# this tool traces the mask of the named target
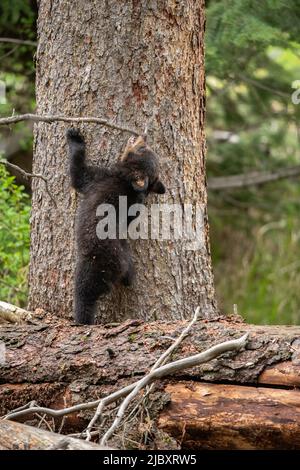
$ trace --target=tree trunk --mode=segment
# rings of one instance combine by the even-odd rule
[[[155,113],[149,136],[149,143],[161,157],[162,177],[168,189],[164,202],[200,204],[206,209],[204,114],[205,109],[203,36],[204,32],[204,2],[187,1],[178,3],[168,0],[162,2],[146,1],[77,1],[41,0],[39,5],[37,65],[37,93],[38,113],[90,116],[101,116],[142,130],[148,119]],[[70,188],[65,140],[66,125],[59,123],[48,124],[40,123],[35,126],[34,171],[50,178],[49,186],[57,204],[57,209],[45,191],[44,183],[39,178],[33,181],[31,233],[30,294],[29,308],[33,310],[39,307],[61,316],[69,317],[72,309],[73,274],[75,258],[74,235],[74,216],[78,199]],[[200,249],[187,251],[183,240],[160,241],[142,240],[131,242],[137,271],[137,279],[134,288],[119,288],[99,304],[98,320],[102,322],[134,317],[147,320],[159,318],[170,319],[190,318],[192,310],[199,304],[207,316],[213,315],[216,309],[209,246],[207,216],[201,233],[205,242]],[[80,127],[87,139],[89,157],[93,162],[108,164],[116,159],[129,135],[91,124]],[[154,196],[149,202],[157,202]]]

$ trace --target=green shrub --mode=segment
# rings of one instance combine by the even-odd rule
[[[25,191],[23,186],[18,186],[15,182],[15,178],[8,173],[4,165],[0,164],[0,299],[23,307],[26,303],[27,293],[27,277],[29,258],[29,245],[30,241],[29,230],[30,202],[30,197]]]

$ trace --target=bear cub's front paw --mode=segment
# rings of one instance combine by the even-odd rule
[[[69,143],[73,143],[84,144],[84,139],[79,129],[73,128],[69,128],[66,133],[66,136]]]

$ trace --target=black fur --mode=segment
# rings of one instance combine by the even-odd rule
[[[122,159],[109,169],[87,165],[85,158],[85,143],[83,137],[77,129],[69,129],[67,133],[70,155],[70,166],[71,184],[82,196],[78,211],[76,234],[78,254],[76,267],[74,292],[75,296],[74,316],[76,321],[83,324],[94,324],[95,305],[99,297],[109,292],[114,284],[121,283],[126,286],[130,286],[133,282],[135,273],[130,250],[127,240],[117,239],[109,239],[101,240],[97,237],[96,228],[100,218],[96,216],[96,208],[103,203],[108,203],[114,205],[117,211],[117,227],[120,215],[124,217],[124,214],[118,214],[119,196],[127,196],[128,209],[134,203],[143,203],[147,195],[151,192],[161,194],[165,193],[165,188],[159,179],[159,170],[158,159],[154,152],[146,145],[142,138],[138,139],[139,143],[127,147]],[[126,213],[127,225],[130,221]]]

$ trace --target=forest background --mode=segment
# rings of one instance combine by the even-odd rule
[[[206,71],[207,105],[206,129],[207,141],[207,166],[211,246],[217,295],[220,309],[226,313],[233,313],[235,303],[237,310],[248,322],[266,324],[271,323],[300,324],[300,191],[299,178],[286,178],[262,184],[218,189],[215,178],[236,175],[248,175],[255,171],[267,175],[291,168],[293,174],[300,174],[300,129],[299,124],[300,108],[297,91],[300,87],[300,46],[299,39],[300,1],[268,0],[234,0],[206,2]],[[35,76],[34,57],[36,45],[36,2],[28,0],[2,0],[0,8],[0,117],[35,111]],[[0,164],[0,299],[21,306],[27,303],[27,278],[29,258],[30,183],[17,172],[13,175]],[[32,159],[32,124],[20,123],[12,128],[0,128],[0,156],[30,172]],[[7,42],[7,38],[19,39],[21,43]]]

